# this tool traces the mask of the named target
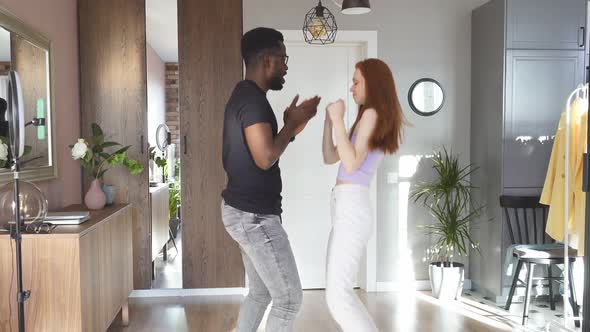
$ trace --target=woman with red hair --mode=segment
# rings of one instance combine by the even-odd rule
[[[346,132],[344,121],[345,105],[341,99],[327,105],[323,139],[323,155],[325,164],[333,164],[340,161],[340,166],[335,187],[332,192],[331,207],[332,223],[327,256],[327,277],[326,298],[330,312],[344,332],[352,331],[357,332],[377,331],[375,324],[366,309],[355,294],[353,289],[360,262],[373,228],[373,212],[371,208],[369,193],[369,185],[385,154],[392,154],[398,150],[402,136],[402,126],[404,121],[392,73],[387,64],[377,59],[367,59],[356,64],[351,91],[358,108],[358,114],[350,133]],[[337,141],[333,141],[333,133]]]

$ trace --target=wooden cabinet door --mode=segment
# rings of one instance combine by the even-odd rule
[[[179,93],[181,133],[182,220],[183,288],[243,287],[244,283],[244,274],[240,251],[223,227],[220,208],[221,192],[227,182],[222,164],[222,131],[225,105],[236,83],[243,78],[240,45],[242,30],[242,0],[197,1],[191,0],[178,0],[179,61]]]

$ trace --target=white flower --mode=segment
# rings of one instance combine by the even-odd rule
[[[72,156],[74,160],[77,160],[85,156],[88,150],[88,147],[84,139],[78,139],[78,142],[73,146],[72,151]]]
[[[8,160],[8,147],[5,143],[1,143],[0,141],[0,160]]]

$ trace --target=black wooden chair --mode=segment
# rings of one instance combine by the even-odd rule
[[[526,287],[522,324],[524,325],[528,317],[530,302],[531,289],[535,280],[549,280],[548,284],[551,310],[555,310],[555,303],[553,291],[553,282],[563,280],[563,277],[552,277],[552,266],[565,263],[564,249],[535,249],[519,248],[514,250],[513,255],[518,260],[514,271],[513,278],[505,309],[509,310],[517,285]],[[539,203],[540,196],[504,196],[500,197],[500,204],[503,209],[512,245],[535,245],[556,242],[545,235],[547,221],[548,207]],[[578,252],[574,249],[569,249],[569,280],[570,302],[575,317],[579,316],[579,307],[576,299],[572,271],[572,267]],[[547,276],[535,278],[534,273],[536,265],[546,266]],[[527,268],[527,276],[525,281],[519,279],[519,275],[524,264]],[[579,321],[575,321],[576,326],[579,327]]]

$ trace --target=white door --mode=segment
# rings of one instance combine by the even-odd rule
[[[300,274],[303,289],[312,289],[325,288],[325,268],[327,245],[331,226],[330,221],[330,195],[336,180],[338,165],[324,165],[321,148],[326,104],[342,97],[347,105],[346,121],[348,128],[353,124],[357,113],[356,105],[349,91],[354,70],[354,65],[365,57],[366,51],[363,43],[350,43],[327,46],[313,46],[300,42],[291,42],[286,39],[285,43],[289,57],[288,72],[283,90],[268,93],[268,98],[274,110],[281,129],[283,112],[297,93],[301,101],[317,94],[322,97],[317,116],[311,120],[305,129],[287,149],[280,160],[283,183],[283,224],[289,237]]]

